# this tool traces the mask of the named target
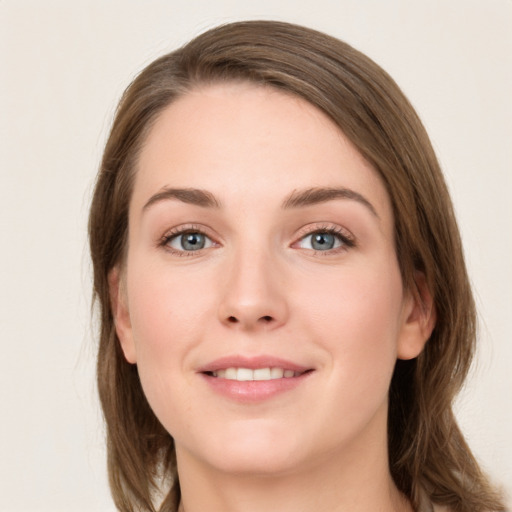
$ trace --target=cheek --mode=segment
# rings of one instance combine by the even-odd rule
[[[185,393],[192,375],[190,357],[200,346],[207,334],[208,321],[215,313],[213,297],[207,291],[215,288],[211,286],[201,289],[200,284],[205,282],[205,276],[199,273],[181,272],[175,269],[170,270],[164,265],[140,265],[134,258],[132,264],[133,272],[128,275],[128,290],[130,318],[139,374],[144,391],[152,408],[163,423],[168,423],[160,414],[164,412],[173,418],[174,401],[179,402],[179,397]],[[171,399],[174,395],[177,400]]]
[[[401,312],[401,280],[398,273],[390,272],[371,271],[371,267],[366,267],[365,272],[354,272],[333,282],[333,291],[329,296],[329,300],[322,300],[314,313],[318,316],[328,314],[320,325],[329,326],[320,333],[319,340],[330,354],[330,376],[326,393],[333,398],[329,401],[336,404],[335,409],[327,403],[324,415],[334,415],[333,425],[344,425],[340,429],[348,436],[363,430],[376,414],[386,414],[389,388],[397,357],[397,343]]]
[[[161,353],[168,351],[179,351],[185,340],[192,342],[198,337],[202,325],[200,319],[205,313],[205,309],[211,309],[206,302],[211,301],[199,287],[200,277],[191,278],[189,273],[185,277],[178,271],[170,271],[165,267],[157,266],[148,268],[138,265],[138,271],[131,278],[128,284],[134,292],[129,294],[129,307],[134,339],[138,353],[150,352]]]
[[[400,333],[402,310],[402,284],[398,265],[382,264],[355,266],[337,274],[332,273],[328,278],[309,282],[300,295],[303,297],[302,303],[307,306],[302,313],[305,322],[304,329],[312,329],[317,342],[325,347],[331,353],[332,366],[356,379],[364,378],[364,375],[382,373],[387,377],[394,366],[397,354],[397,343]]]

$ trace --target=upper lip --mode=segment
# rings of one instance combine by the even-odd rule
[[[239,355],[231,355],[229,356],[221,357],[202,366],[196,370],[201,373],[213,372],[229,368],[246,368],[250,369],[267,368],[281,368],[285,370],[292,370],[295,372],[304,372],[313,368],[292,362],[288,360],[272,356],[264,355],[248,357]]]

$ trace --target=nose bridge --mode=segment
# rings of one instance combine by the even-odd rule
[[[235,247],[229,260],[226,264],[226,272],[222,297],[219,306],[219,315],[222,322],[249,330],[266,326],[266,328],[282,325],[286,321],[288,314],[288,309],[284,286],[284,275],[280,270],[277,256],[266,244],[256,243],[253,239],[251,243],[242,243]]]

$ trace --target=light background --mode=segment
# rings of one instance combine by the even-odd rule
[[[0,0],[0,350],[0,511],[112,511],[104,466],[103,428],[94,385],[94,325],[90,319],[90,269],[86,239],[86,218],[95,172],[117,100],[134,75],[149,62],[213,25],[238,19],[271,18],[309,25],[345,40],[372,57],[394,77],[416,107],[431,136],[452,192],[467,253],[467,260],[481,314],[481,344],[477,364],[457,408],[462,427],[484,467],[512,493],[512,343],[510,334],[512,311],[512,60],[512,2],[508,0],[351,0],[167,1],[161,0],[51,1]]]

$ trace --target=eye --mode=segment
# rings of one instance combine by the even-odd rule
[[[345,235],[333,230],[324,230],[326,229],[312,232],[303,237],[297,242],[296,246],[303,249],[326,252],[327,251],[334,250],[345,247],[354,247],[354,242]]]
[[[165,245],[177,251],[192,252],[211,247],[213,246],[213,241],[203,233],[195,231],[188,231],[166,237]]]

